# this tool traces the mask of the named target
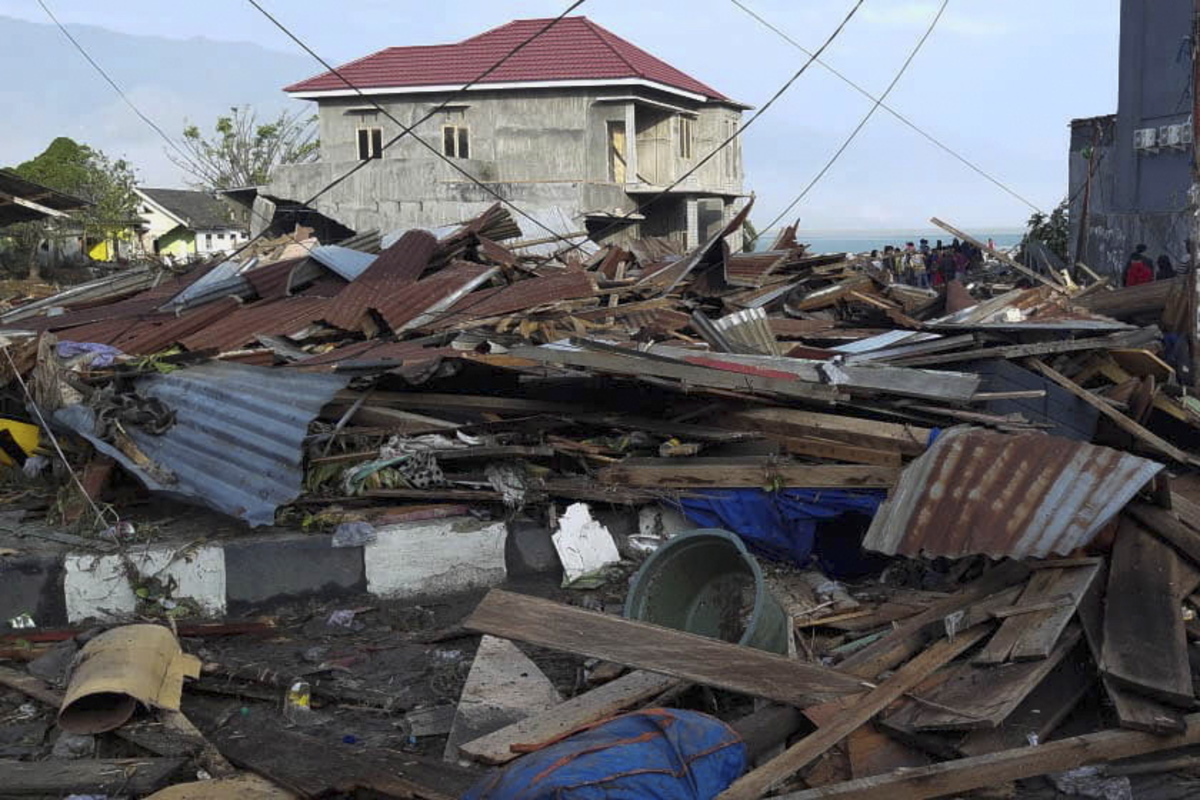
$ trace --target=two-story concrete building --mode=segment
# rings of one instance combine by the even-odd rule
[[[1186,241],[1192,237],[1192,189],[1195,152],[1195,58],[1196,0],[1121,0],[1118,105],[1117,114],[1071,121],[1069,185],[1072,260],[1083,262],[1096,272],[1119,278],[1132,251],[1139,244],[1146,244],[1152,259],[1166,253],[1177,265],[1187,259]]]
[[[647,205],[738,130],[744,106],[583,17],[567,17],[539,35],[551,19],[518,20],[452,45],[390,47],[284,89],[293,97],[317,102],[321,156],[316,163],[280,166],[258,196],[278,204],[303,201],[362,161],[374,161],[311,203],[315,210],[354,230],[441,225],[471,217],[495,202],[495,198],[462,174],[467,173],[557,232],[588,230],[596,235],[670,236],[683,245],[694,245],[736,213],[744,197],[740,137],[662,198]],[[392,146],[386,144],[402,131],[393,119],[411,127],[437,108],[433,116]],[[517,219],[529,237],[547,235],[529,220]],[[532,40],[490,73],[483,74],[532,36]],[[613,218],[633,213],[631,219],[614,226]]]

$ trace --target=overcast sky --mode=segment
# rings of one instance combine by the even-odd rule
[[[1037,206],[1049,211],[1065,194],[1069,119],[1115,112],[1119,1],[1113,0],[952,0],[937,28],[887,103]],[[976,228],[1022,225],[1032,209],[985,180],[881,110],[794,213],[808,229],[920,228],[933,215]],[[732,97],[759,107],[802,65],[806,57],[727,0],[588,0],[577,11]],[[453,42],[513,19],[557,15],[568,5],[560,0],[457,0],[454,4],[407,0],[262,0],[263,4],[324,58],[338,64],[387,46]],[[871,102],[815,64],[744,135],[747,187],[759,196],[754,217],[761,225],[774,216],[806,185],[870,108]],[[45,0],[63,22],[90,24],[129,34],[251,42],[279,52],[296,53],[298,49],[244,0],[164,3],[160,0]],[[883,92],[941,5],[933,0],[867,0],[823,59],[874,93]],[[745,4],[809,49],[816,50],[854,4],[852,0],[745,0]],[[34,0],[0,0],[0,15],[46,23],[45,14]],[[98,78],[64,40],[60,68],[92,82]],[[169,167],[156,163],[142,168],[159,176]],[[254,64],[247,63],[244,80],[255,82]],[[322,71],[316,62],[296,79]],[[20,41],[3,43],[19,51]]]

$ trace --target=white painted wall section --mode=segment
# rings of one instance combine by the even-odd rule
[[[481,587],[494,586],[504,581],[506,572],[504,552],[507,530],[503,522],[487,523],[467,517],[398,524],[379,528],[377,540],[364,547],[364,562],[368,590],[371,594],[394,598],[445,594]]]
[[[222,616],[226,610],[225,555],[221,547],[195,547],[184,550],[160,547],[131,551],[126,558],[139,576],[152,576],[167,584],[173,578],[176,586],[171,599],[186,598],[195,601],[205,615]],[[132,616],[137,608],[136,585],[130,581],[125,564],[117,555],[76,555],[68,555],[65,560],[64,592],[68,619],[73,623],[89,618],[118,619]]]

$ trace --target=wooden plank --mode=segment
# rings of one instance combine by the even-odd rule
[[[516,758],[521,754],[537,750],[583,726],[608,717],[654,697],[678,684],[676,679],[644,671],[635,671],[572,698],[545,712],[531,716],[460,746],[459,750],[463,755],[487,764],[503,764]]]
[[[1023,274],[1048,286],[1060,292],[1065,292],[1064,287],[1060,281],[1045,276],[1028,268],[1008,255],[989,246],[981,241],[933,216],[930,221],[935,225],[950,233],[962,241],[966,241]]]
[[[1027,568],[1015,561],[1006,561],[990,570],[980,578],[944,600],[935,603],[927,610],[901,623],[888,635],[845,659],[838,667],[839,671],[869,680],[896,666],[921,651],[926,643],[935,636],[944,634],[944,621],[947,616],[966,610],[975,604],[1024,580],[1029,573]]]
[[[47,796],[60,797],[74,794],[147,795],[166,785],[172,776],[181,769],[185,762],[184,758],[138,758],[134,759],[92,759],[82,760],[54,759],[32,762],[0,760],[0,792],[4,797],[25,796]]]
[[[847,706],[835,719],[801,740],[779,756],[745,775],[718,796],[718,800],[750,800],[760,797],[781,781],[809,764],[861,726],[867,723],[888,705],[915,686],[931,672],[946,664],[986,637],[991,630],[990,626],[979,626],[968,631],[961,632],[953,641],[945,640],[938,642],[906,664],[880,685]]]
[[[1180,601],[1195,588],[1200,572],[1182,559],[1174,549],[1149,533],[1132,519],[1122,518],[1113,549],[1104,615],[1104,641],[1100,666],[1102,672],[1120,684],[1159,701],[1184,708],[1191,707],[1195,700]]]
[[[948,680],[932,693],[918,697],[919,708],[913,716],[911,725],[918,730],[974,730],[998,727],[1022,703],[1052,670],[1072,651],[1082,638],[1082,632],[1077,625],[1069,628],[1048,658],[999,666],[958,665]]]
[[[1119,411],[1113,408],[1098,397],[1087,391],[1036,358],[1032,358],[1027,362],[1031,367],[1093,407],[1124,431],[1155,452],[1181,463],[1200,467],[1200,459],[1172,445]]]
[[[1129,691],[1105,675],[1101,675],[1101,682],[1117,714],[1121,727],[1158,734],[1181,733],[1185,727],[1182,713],[1150,699]],[[1093,660],[1097,665],[1101,662],[1103,650],[1104,614],[1104,596],[1107,584],[1107,567],[1104,566],[1077,609],[1078,617],[1083,628]]]
[[[601,483],[638,488],[673,489],[716,487],[760,488],[765,486],[811,488],[887,488],[895,485],[899,477],[899,468],[874,465],[818,465],[802,464],[772,457],[747,457],[743,458],[691,458],[685,459],[629,458],[598,471],[597,476]]]
[[[1079,339],[1041,342],[1028,344],[1002,346],[969,350],[960,352],[903,358],[891,362],[894,366],[922,367],[982,359],[1002,358],[1009,359],[1092,350],[1104,350],[1127,341],[1128,337],[1123,334],[1091,337]]]
[[[1000,629],[988,644],[973,660],[978,664],[996,664],[1011,660],[1027,660],[1047,658],[1074,615],[1076,607],[1090,587],[1098,572],[1098,564],[1085,566],[1035,570],[1015,608],[999,612],[1008,615]],[[1012,615],[1024,607],[1042,605],[1044,609]]]
[[[865,725],[854,731],[846,740],[846,748],[850,763],[852,776],[856,778],[868,777],[897,769],[927,766],[932,761],[928,755],[920,750],[910,747],[869,725]]]
[[[1043,742],[1060,724],[1090,689],[1096,677],[1088,656],[1085,643],[1079,643],[1029,695],[1000,726],[994,729],[974,731],[967,735],[957,747],[963,756],[975,756],[1025,746],[1035,742]]]
[[[832,440],[859,447],[898,450],[905,455],[918,455],[925,451],[931,430],[926,427],[876,421],[847,416],[778,408],[762,408],[739,411],[712,419],[715,425],[736,430],[756,430],[768,435],[789,438],[814,438]]]
[[[1162,382],[1167,382],[1174,378],[1176,370],[1151,351],[1138,348],[1114,348],[1109,351],[1109,355],[1125,372],[1138,377],[1152,376]]]
[[[1182,734],[1161,736],[1135,731],[1109,730],[991,754],[955,760],[922,768],[903,770],[883,775],[778,796],[776,800],[920,800],[970,791],[1007,782],[1150,753],[1181,748],[1200,743],[1200,713],[1186,717],[1187,728]]]
[[[746,647],[532,597],[492,589],[464,624],[464,628],[626,665],[687,680],[803,707],[865,690],[863,682],[839,672]]]
[[[902,466],[902,456],[898,449],[878,449],[854,446],[832,440],[813,438],[778,437],[777,441],[788,455],[797,455],[855,463],[895,467]]]
[[[230,761],[306,798],[356,795],[361,789],[366,795],[413,800],[452,800],[461,796],[478,778],[478,773],[416,753],[405,753],[400,757],[363,747],[331,747],[327,738],[319,738],[281,727],[279,723],[260,715],[250,719],[236,717],[220,725],[214,720],[209,733],[211,740]]]
[[[1126,512],[1144,526],[1148,531],[1174,548],[1194,565],[1200,566],[1200,532],[1182,521],[1176,513],[1146,503],[1136,502],[1127,506]],[[1173,495],[1173,502],[1178,509],[1177,495]]]

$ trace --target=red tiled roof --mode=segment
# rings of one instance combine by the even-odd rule
[[[564,18],[541,33],[553,19],[516,20],[455,44],[388,48],[338,67],[337,72],[359,89],[406,88],[439,85],[462,85],[473,81],[528,39],[537,36],[478,84],[544,81],[643,79],[721,101],[730,101],[724,95],[582,16]],[[348,90],[346,83],[331,71],[286,87],[285,92]]]

